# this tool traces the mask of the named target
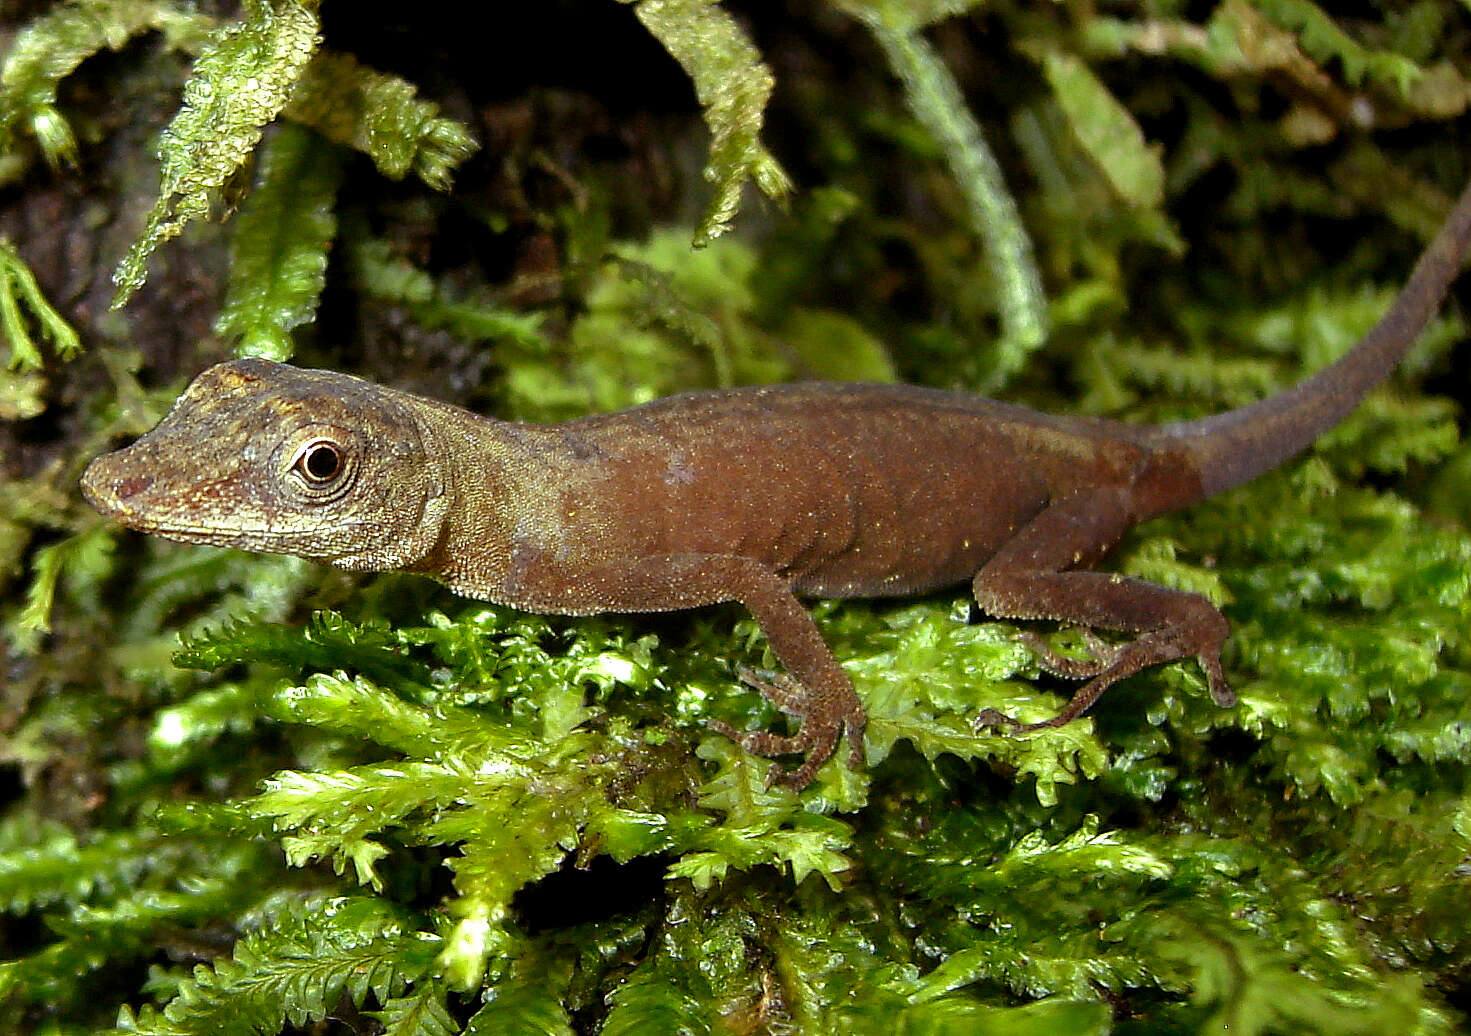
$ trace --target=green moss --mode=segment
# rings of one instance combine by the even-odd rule
[[[261,181],[249,195],[237,220],[232,244],[231,285],[215,328],[218,334],[238,342],[237,352],[285,362],[293,353],[289,331],[313,318],[325,280],[327,254],[337,231],[333,203],[340,176],[340,153],[306,130],[288,123],[263,148]]]
[[[697,248],[728,231],[739,206],[741,190],[750,179],[770,198],[782,200],[790,188],[789,178],[759,139],[766,104],[774,84],[773,77],[736,21],[712,0],[622,0],[633,3],[633,12],[690,76],[712,138],[709,158],[703,173],[716,190],[692,238]]]
[[[178,235],[186,224],[206,216],[227,182],[235,175],[260,140],[263,126],[282,112],[291,90],[318,43],[315,3],[270,3],[265,0],[246,0],[244,20],[217,30],[197,61],[192,78],[184,89],[184,104],[161,140],[162,171],[159,198],[142,232],[113,275],[119,289],[113,305],[119,307],[144,283],[147,259],[158,246]]]

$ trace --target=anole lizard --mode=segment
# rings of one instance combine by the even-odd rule
[[[1214,417],[1158,426],[1049,415],[971,395],[903,385],[808,383],[688,393],[609,414],[549,425],[507,423],[348,376],[249,358],[219,364],[198,375],[159,425],[128,448],[94,460],[81,479],[92,505],[128,526],[177,540],[299,555],[358,570],[407,570],[433,576],[458,593],[538,612],[569,614],[673,610],[737,600],[752,612],[787,674],[765,679],[745,671],[740,676],[801,724],[792,736],[717,728],[761,756],[805,755],[783,782],[801,789],[846,735],[853,767],[860,763],[866,711],[798,596],[848,598],[915,594],[970,581],[980,608],[997,617],[1048,619],[1133,635],[1116,646],[1096,641],[1093,661],[1075,661],[1040,652],[1047,669],[1087,681],[1057,717],[1025,726],[988,710],[978,720],[1028,730],[1064,724],[1087,710],[1110,685],[1148,666],[1193,655],[1200,661],[1216,704],[1235,703],[1219,662],[1228,621],[1205,597],[1091,569],[1133,525],[1244,483],[1298,453],[1347,414],[1399,362],[1443,298],[1471,238],[1471,192],[1468,186],[1387,313],[1348,355],[1288,392]]]

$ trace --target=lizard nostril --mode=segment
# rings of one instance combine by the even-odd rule
[[[150,476],[135,476],[120,480],[115,484],[114,489],[117,498],[121,500],[128,499],[148,489],[154,482],[154,478]]]

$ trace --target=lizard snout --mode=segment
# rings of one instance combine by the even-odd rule
[[[117,514],[123,502],[150,488],[154,484],[155,478],[149,475],[128,475],[121,477],[109,477],[108,457],[101,457],[89,464],[82,476],[80,485],[83,495],[92,506],[105,514]]]

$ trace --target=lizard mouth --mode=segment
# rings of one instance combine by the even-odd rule
[[[217,528],[170,520],[128,503],[129,499],[153,486],[154,478],[147,476],[135,476],[111,480],[99,468],[98,462],[94,462],[85,472],[80,483],[83,496],[99,513],[131,529],[187,543],[219,543],[227,537]],[[238,534],[245,536],[265,530],[242,530]]]
[[[158,480],[152,475],[113,470],[119,466],[111,462],[116,455],[109,455],[96,459],[87,466],[80,480],[80,488],[83,496],[91,506],[103,515],[136,530],[181,538],[197,539],[219,531],[188,523],[172,521],[156,511],[157,493],[151,501],[148,495]]]
[[[320,536],[320,529],[283,528],[265,521],[251,522],[238,513],[230,515],[228,525],[186,519],[174,512],[177,507],[168,507],[168,492],[157,492],[159,480],[150,475],[113,470],[112,456],[105,456],[93,461],[82,474],[80,486],[84,498],[101,514],[129,528],[179,542],[238,548],[277,553],[302,553],[298,548],[301,542]],[[347,521],[333,524],[335,529],[350,529],[365,523]]]

